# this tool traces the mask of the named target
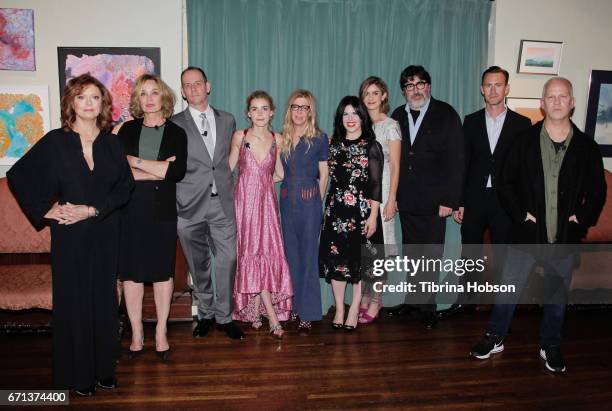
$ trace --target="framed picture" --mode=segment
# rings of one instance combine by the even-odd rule
[[[160,48],[84,47],[58,47],[59,83],[61,96],[63,96],[65,85],[69,80],[82,74],[88,73],[102,82],[112,95],[113,99],[113,124],[116,125],[132,118],[129,112],[129,102],[134,80],[142,74],[161,74],[160,63]]]
[[[35,71],[35,48],[34,25],[34,13],[33,9],[0,8],[0,70]]]
[[[50,130],[48,87],[44,86],[0,85],[0,165],[12,165],[30,149],[40,138]]]
[[[528,98],[510,97],[506,97],[506,103],[507,107],[516,112],[522,115],[527,117],[531,120],[532,124],[534,124],[544,119],[543,113],[540,107],[540,98]]]
[[[563,43],[559,42],[545,41],[521,40],[520,47],[517,73],[532,74],[558,75],[561,57]]]
[[[592,70],[591,72],[587,108],[587,113],[585,125],[585,133],[594,137],[595,141],[599,144],[604,157],[612,157],[612,71]]]

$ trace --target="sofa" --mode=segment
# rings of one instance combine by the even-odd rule
[[[48,227],[40,231],[36,231],[24,215],[12,194],[8,186],[6,178],[0,178],[0,310],[24,310],[36,308],[50,310],[52,306],[52,294],[50,256],[50,232]]]

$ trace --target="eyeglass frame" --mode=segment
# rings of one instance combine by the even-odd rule
[[[296,112],[298,111],[309,112],[311,108],[311,106],[307,105],[303,105],[291,104],[290,106],[290,110]]]
[[[415,83],[406,83],[402,86],[402,90],[412,91],[413,89],[422,90],[429,84],[427,81],[421,80]]]

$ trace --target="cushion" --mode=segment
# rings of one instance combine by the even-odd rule
[[[37,308],[48,309],[52,309],[52,299],[51,266],[42,264],[30,264],[26,265],[6,265],[0,266],[0,309],[11,310],[17,310]]]
[[[47,227],[39,232],[33,227],[22,211],[11,192],[8,186],[6,178],[0,178],[0,253],[46,253],[50,252],[50,229]]]

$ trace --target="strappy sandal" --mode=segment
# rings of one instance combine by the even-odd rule
[[[270,326],[269,333],[274,337],[278,339],[282,339],[284,334],[284,331],[282,326],[279,322],[278,324]]]
[[[378,308],[374,316],[370,315],[367,311],[361,314],[358,320],[359,324],[369,324],[375,321],[379,316],[381,311],[384,307],[380,298],[376,299],[372,299],[370,303],[371,304],[377,304]]]
[[[257,330],[261,328],[263,324],[262,321],[262,317],[259,313],[255,318],[251,325],[255,330]]]

